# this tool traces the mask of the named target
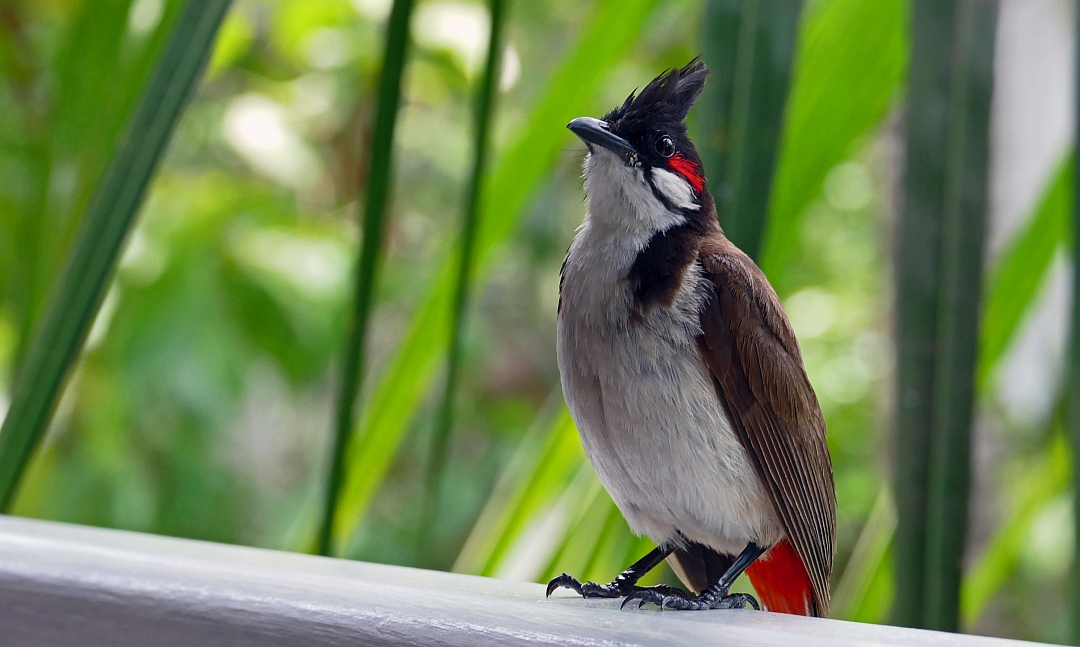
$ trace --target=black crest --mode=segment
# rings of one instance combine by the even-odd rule
[[[631,93],[620,107],[613,110],[604,117],[604,121],[612,125],[613,129],[622,132],[635,132],[654,124],[681,125],[702,91],[709,70],[700,58],[696,57],[682,68],[669,70],[656,77],[639,93]]]

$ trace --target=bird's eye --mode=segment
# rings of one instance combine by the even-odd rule
[[[659,152],[661,157],[666,159],[672,157],[675,152],[675,144],[671,137],[665,135],[657,140],[657,152]]]
[[[656,144],[656,151],[664,158],[669,158],[673,156],[675,152],[675,146],[673,141],[670,136],[665,135],[658,140]]]

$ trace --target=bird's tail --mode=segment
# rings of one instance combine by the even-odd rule
[[[745,570],[761,602],[769,611],[808,616],[814,615],[813,589],[811,581],[802,560],[788,540],[784,539],[755,561]]]

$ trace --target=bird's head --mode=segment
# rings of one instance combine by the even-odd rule
[[[701,161],[687,134],[685,119],[702,90],[708,70],[700,59],[695,59],[683,68],[670,70],[657,77],[636,94],[631,93],[621,106],[611,111],[601,119],[582,117],[569,122],[568,127],[587,144],[589,151],[585,165],[585,182],[590,201],[590,217],[623,217],[631,215],[650,229],[662,231],[702,211],[709,199]]]

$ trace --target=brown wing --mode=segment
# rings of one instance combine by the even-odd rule
[[[801,558],[812,583],[816,615],[827,616],[829,604],[829,579],[835,551],[836,507],[831,461],[825,439],[825,423],[815,394],[806,375],[797,341],[775,292],[756,265],[722,235],[710,236],[702,247],[699,259],[715,291],[700,316],[702,332],[697,343],[714,377],[717,393],[732,424],[750,457],[778,513],[788,538]]]

